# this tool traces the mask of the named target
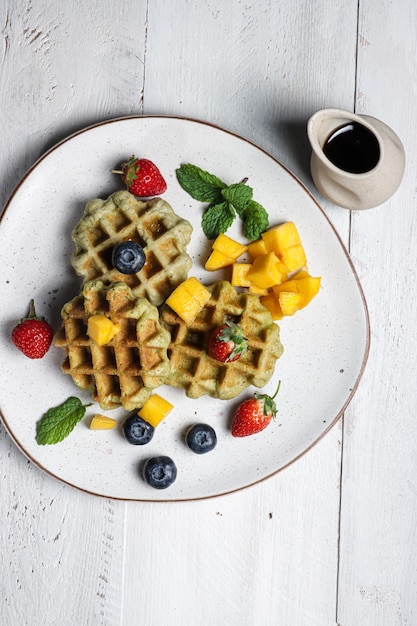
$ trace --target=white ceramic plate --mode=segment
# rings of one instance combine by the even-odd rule
[[[5,426],[15,443],[32,462],[59,480],[90,493],[112,498],[147,501],[197,499],[231,492],[257,482],[276,473],[304,453],[336,422],[353,396],[365,366],[369,345],[369,326],[366,304],[355,270],[332,225],[308,191],[285,167],[248,141],[209,124],[181,118],[136,116],[108,121],[79,131],[53,148],[32,167],[14,191],[3,214],[0,231],[0,265],[2,293],[1,374],[0,409]],[[63,353],[53,346],[42,360],[31,361],[16,350],[9,338],[13,325],[26,311],[31,297],[35,299],[38,313],[48,317],[56,331],[60,323],[60,307],[79,292],[80,280],[69,265],[73,246],[70,236],[89,198],[104,197],[123,186],[119,177],[109,172],[133,153],[157,162],[169,185],[164,197],[178,214],[190,220],[195,228],[188,251],[194,259],[193,274],[208,284],[223,274],[206,272],[202,266],[211,248],[200,228],[203,205],[190,197],[177,183],[175,169],[187,161],[212,172],[230,184],[247,177],[254,190],[254,198],[268,209],[271,226],[290,219],[296,223],[306,250],[310,274],[322,276],[321,292],[306,309],[280,322],[282,343],[286,349],[265,392],[272,392],[279,378],[282,382],[278,400],[279,412],[276,421],[259,435],[235,440],[228,431],[233,410],[252,390],[235,401],[225,402],[205,397],[190,401],[182,391],[163,386],[158,391],[175,405],[170,415],[159,425],[152,442],[142,447],[128,445],[119,428],[109,431],[90,431],[87,423],[99,406],[92,406],[70,436],[58,445],[40,446],[35,441],[35,425],[44,412],[74,394],[87,403],[91,399],[59,371]],[[174,459],[179,470],[176,482],[165,491],[156,491],[145,484],[137,469],[146,457],[165,453]],[[213,452],[198,457],[186,447],[183,437],[187,426],[198,421],[208,422],[217,430],[218,444]],[[242,240],[238,222],[227,233]],[[106,413],[121,419],[125,412],[118,410]]]

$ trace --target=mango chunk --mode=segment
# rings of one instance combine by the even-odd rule
[[[207,303],[210,298],[211,294],[200,282],[197,278],[193,277],[188,277],[183,283],[185,288],[191,296],[199,302],[202,308]]]
[[[110,342],[119,331],[120,327],[105,316],[101,314],[90,316],[87,323],[87,334],[98,346],[102,346]]]
[[[288,276],[288,275],[290,272],[289,268],[280,260],[278,260],[278,262],[277,266],[281,274],[281,281],[283,281],[287,280]]]
[[[286,316],[290,316],[296,313],[300,309],[302,300],[302,295],[299,293],[285,291],[281,291],[278,295],[278,302],[283,315]]]
[[[174,408],[172,404],[164,398],[157,394],[152,394],[146,401],[138,413],[139,416],[155,428],[170,412]]]
[[[250,287],[251,283],[247,275],[249,271],[252,267],[252,264],[248,263],[238,263],[234,262],[232,266],[232,271],[231,282],[232,286],[237,287]]]
[[[116,424],[116,420],[112,418],[99,414],[95,414],[91,420],[89,428],[93,430],[109,430],[113,428]]]
[[[187,324],[192,322],[211,297],[210,292],[195,278],[188,278],[175,288],[166,301],[166,304],[172,308]]]
[[[212,251],[205,264],[205,269],[209,271],[215,271],[231,265],[233,264],[235,259],[224,254],[218,250],[212,250]]]
[[[284,249],[280,254],[280,258],[290,271],[294,271],[303,268],[306,264],[306,255],[303,247],[301,244],[297,244]]]
[[[247,246],[236,241],[226,235],[222,233],[215,239],[212,245],[213,250],[219,251],[226,256],[231,258],[235,260],[240,256],[247,250]]]
[[[305,270],[301,270],[299,271],[293,275],[293,279],[297,280],[309,276],[308,272]]]
[[[263,295],[267,295],[269,290],[266,288],[261,288],[251,283],[248,288],[248,292],[251,294],[260,296]]]
[[[265,296],[261,296],[260,300],[265,307],[269,310],[274,320],[282,319],[285,316],[289,316],[293,315],[301,308],[302,298],[302,294],[291,291],[282,291],[276,292],[273,290]]]
[[[268,309],[271,314],[272,318],[274,321],[282,319],[283,315],[281,308],[278,301],[273,292],[269,292],[265,295],[260,297],[260,302]]]
[[[278,285],[274,285],[271,291],[275,298],[278,302],[282,311],[283,315],[291,315],[308,305],[317,294],[320,288],[321,282],[321,277],[313,277],[304,271],[300,271],[291,279],[285,281]],[[289,294],[294,293],[297,297],[291,298]]]
[[[289,221],[267,230],[261,236],[268,251],[275,251],[280,257],[284,250],[290,247],[301,244],[301,240],[297,229],[295,225],[292,221]]]
[[[231,282],[232,286],[237,287],[244,287],[248,288],[248,293],[255,295],[266,295],[268,292],[268,290],[257,286],[250,281],[248,277],[248,273],[252,267],[252,263],[234,263],[232,266],[232,273]]]
[[[299,291],[297,283],[297,281],[293,279],[289,280],[287,280],[278,285],[273,285],[272,290],[276,297],[278,298],[280,292],[284,291],[298,293]]]
[[[198,301],[192,297],[183,284],[181,284],[170,294],[165,303],[172,308],[186,323],[192,322],[202,307]]]
[[[297,286],[298,292],[302,295],[302,299],[301,308],[303,308],[309,304],[319,291],[321,284],[321,277],[313,277],[308,275],[297,279],[298,274],[293,279]]]
[[[253,242],[248,245],[248,252],[252,258],[253,260],[257,257],[262,255],[267,254],[268,251],[265,244],[265,242],[262,238]]]
[[[251,268],[248,272],[247,276],[252,284],[262,289],[267,289],[282,282],[283,276],[279,267],[279,260],[274,252],[270,252],[265,255],[260,256],[255,258]]]

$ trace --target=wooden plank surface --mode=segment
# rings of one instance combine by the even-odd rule
[[[406,151],[406,171],[400,190],[385,204],[369,211],[355,213],[352,218],[351,253],[362,280],[369,304],[372,330],[370,359],[363,382],[347,413],[345,426],[342,494],[339,621],[342,625],[355,624],[403,626],[417,623],[416,555],[416,357],[417,333],[415,243],[417,239],[416,200],[417,142],[414,130],[417,125],[415,101],[417,78],[416,53],[417,27],[417,5],[405,2],[401,7],[387,2],[375,3],[369,1],[360,3],[357,96],[357,111],[377,117],[389,124],[400,136]]]
[[[0,156],[0,190],[2,205],[24,173],[46,149],[76,130],[103,119],[140,112],[143,83],[143,67],[146,18],[145,3],[79,2],[68,4],[39,1],[31,3],[18,1],[0,5],[0,21],[2,32],[0,111],[2,124],[2,150]],[[90,497],[52,480],[28,462],[12,443],[1,426],[0,435],[0,470],[2,478],[0,520],[0,549],[2,569],[0,580],[0,623],[5,626],[45,626],[50,625],[119,624],[121,619],[125,504]]]
[[[372,346],[368,369],[345,418],[302,459],[268,481],[229,496],[198,502],[165,504],[125,503],[87,496],[48,477],[25,459],[0,425],[1,506],[0,511],[0,626],[98,625],[247,626],[414,626],[417,622],[415,465],[416,289],[414,244],[416,240],[415,117],[417,8],[412,0],[396,4],[383,0],[283,1],[157,0],[94,0],[60,4],[49,0],[17,1],[0,7],[2,33],[0,111],[3,132],[0,159],[0,193],[2,205],[21,176],[46,149],[75,130],[98,121],[128,114],[175,114],[209,121],[236,132],[261,146],[293,170],[320,201],[351,253],[366,293],[372,322]],[[407,151],[407,172],[399,192],[383,207],[352,214],[325,201],[315,190],[310,177],[306,122],[314,111],[330,105],[378,116],[399,132]]]

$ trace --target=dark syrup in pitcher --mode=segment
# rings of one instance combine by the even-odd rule
[[[344,125],[336,129],[327,139],[323,147],[323,151],[327,158],[337,167],[347,172],[358,174],[367,172],[373,169],[378,163],[380,156],[380,149],[378,141],[374,134],[362,125],[356,122],[352,122]]]

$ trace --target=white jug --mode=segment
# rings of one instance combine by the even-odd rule
[[[312,115],[307,124],[307,133],[312,149],[311,164],[311,172],[314,183],[321,194],[336,205],[350,209],[366,209],[378,206],[390,198],[400,185],[405,170],[405,155],[403,146],[398,136],[383,122],[371,116],[361,115],[338,109],[323,109]],[[334,137],[354,128],[360,131],[369,138],[370,162],[370,168],[365,171],[354,172],[356,167],[343,169],[344,165],[336,159],[330,159],[325,152]],[[358,140],[355,150],[362,150]],[[346,152],[342,146],[339,156]]]

